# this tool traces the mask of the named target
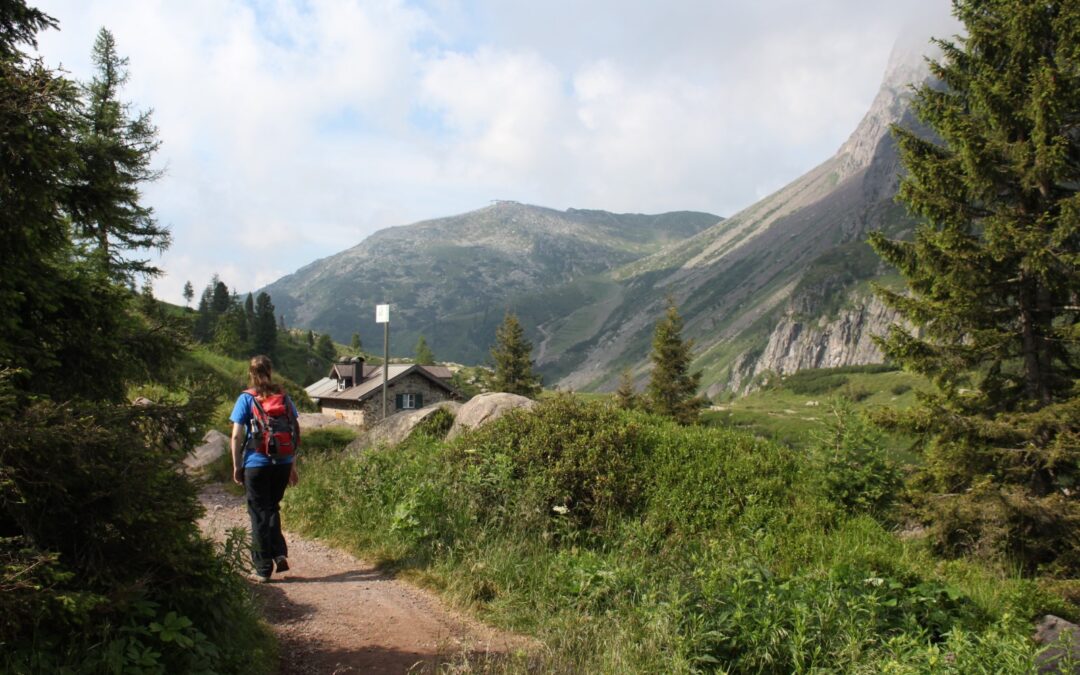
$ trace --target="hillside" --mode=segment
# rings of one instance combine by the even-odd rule
[[[292,324],[330,333],[340,341],[346,341],[353,332],[360,331],[366,342],[374,338],[374,304],[393,304],[394,354],[408,353],[422,333],[439,358],[475,364],[485,358],[496,326],[508,306],[518,306],[522,297],[551,291],[633,262],[704,230],[722,219],[712,214],[692,212],[645,215],[574,209],[562,211],[510,202],[501,202],[461,215],[381,230],[347,251],[311,263],[265,288]],[[568,303],[576,307],[582,299],[573,297]]]
[[[578,312],[593,317],[594,329],[586,332],[564,320],[542,325],[538,335],[564,347],[554,352],[541,349],[541,367],[562,386],[577,389],[612,389],[619,369],[629,366],[644,379],[651,328],[662,312],[665,296],[674,296],[686,321],[686,335],[696,340],[699,355],[695,366],[705,370],[703,381],[709,394],[745,389],[748,380],[766,370],[850,365],[880,360],[880,355],[866,348],[868,330],[889,323],[891,315],[876,322],[847,319],[846,328],[829,327],[844,309],[863,315],[868,300],[864,280],[885,273],[864,241],[867,232],[879,228],[895,234],[912,226],[910,219],[894,201],[900,167],[888,126],[894,122],[913,123],[907,112],[908,85],[926,77],[920,50],[900,43],[893,54],[878,96],[859,126],[834,156],[785,187],[728,219],[662,251],[613,271],[608,295]],[[789,351],[811,352],[810,358],[785,360]],[[775,330],[787,331],[788,341],[773,336]],[[812,324],[820,329],[816,339],[808,329]],[[576,341],[564,337],[575,332]]]

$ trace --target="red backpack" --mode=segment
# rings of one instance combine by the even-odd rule
[[[254,451],[267,456],[273,461],[295,455],[299,442],[299,426],[287,395],[283,393],[272,394],[263,398],[258,397],[254,389],[246,390],[253,398],[249,446]]]

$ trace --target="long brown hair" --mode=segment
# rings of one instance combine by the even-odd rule
[[[250,385],[255,391],[257,396],[261,398],[281,392],[281,386],[272,381],[272,363],[269,357],[262,355],[257,355],[251,359],[249,366],[249,377]]]

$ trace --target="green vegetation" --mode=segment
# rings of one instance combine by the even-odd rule
[[[683,323],[672,298],[668,298],[666,314],[657,324],[655,328],[650,359],[653,365],[646,393],[647,406],[654,412],[671,417],[683,424],[690,424],[697,421],[700,409],[706,402],[704,398],[696,395],[701,377],[701,372],[690,373],[692,357],[693,340],[682,340]]]
[[[1029,639],[1031,618],[1048,609],[1073,617],[1078,612],[1038,589],[1035,583],[965,562],[941,563],[922,543],[898,539],[887,519],[896,484],[864,471],[842,486],[828,480],[837,461],[849,467],[853,456],[876,462],[861,446],[873,437],[848,422],[835,428],[821,452],[804,453],[733,430],[680,426],[669,420],[563,395],[545,399],[531,412],[516,412],[448,444],[420,434],[401,445],[360,454],[315,457],[306,462],[304,482],[286,497],[287,519],[307,531],[352,548],[440,589],[457,603],[502,626],[537,636],[547,647],[519,667],[562,672],[689,672],[712,671],[783,673],[808,671],[953,673],[1030,672],[1035,648]]]
[[[154,270],[136,256],[141,249],[168,245],[167,232],[156,225],[150,209],[139,203],[139,185],[154,176],[147,168],[156,142],[148,114],[128,118],[129,107],[119,99],[126,68],[108,31],[100,32],[92,54],[98,70],[92,83],[80,87],[26,55],[39,31],[57,26],[55,20],[17,0],[7,0],[0,11],[0,226],[4,233],[3,270],[0,280],[0,573],[0,671],[16,673],[262,673],[273,669],[273,641],[259,622],[242,578],[244,545],[237,536],[220,548],[202,538],[194,521],[202,513],[195,486],[177,467],[208,422],[214,402],[212,391],[189,378],[182,366],[189,334],[184,320],[154,301],[148,285]],[[154,404],[132,405],[125,395],[132,390],[156,391]],[[130,290],[136,274],[146,275],[143,294]]]
[[[524,336],[524,332],[514,313],[507,312],[502,323],[496,332],[496,343],[490,354],[495,365],[494,374],[491,380],[491,388],[496,391],[516,394],[533,398],[541,392],[541,386],[539,378],[533,374],[531,357],[532,345]]]
[[[433,365],[435,362],[435,358],[434,354],[428,345],[423,335],[420,335],[414,351],[415,357],[415,363],[422,365]]]
[[[746,396],[728,401],[702,413],[703,422],[710,425],[743,428],[756,434],[785,444],[797,449],[808,449],[829,421],[831,400],[838,398],[862,399],[854,402],[857,410],[866,411],[883,408],[906,409],[915,404],[917,393],[931,388],[929,382],[921,376],[890,369],[886,366],[856,366],[840,368],[804,370],[782,378],[772,375],[767,386]],[[884,435],[883,442],[891,453],[912,461],[909,451],[915,440],[912,435],[892,431]]]
[[[914,111],[935,135],[894,127],[905,170],[899,198],[924,220],[911,241],[891,240],[876,232],[871,245],[906,279],[907,293],[880,288],[879,295],[920,331],[895,326],[880,344],[892,360],[931,379],[936,388],[907,412],[883,412],[878,419],[887,426],[917,433],[925,440],[926,463],[912,490],[940,550],[955,556],[969,553],[1013,559],[1028,570],[1073,577],[1080,575],[1080,554],[1076,534],[1080,527],[1080,438],[1076,421],[1080,416],[1080,311],[1075,300],[1080,296],[1080,185],[1076,159],[1080,152],[1075,122],[1080,106],[1080,6],[1072,2],[956,0],[953,10],[966,26],[966,36],[957,42],[939,41],[945,57],[930,69],[942,86],[926,83],[915,92]]]

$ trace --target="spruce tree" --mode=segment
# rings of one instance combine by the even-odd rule
[[[415,350],[415,363],[422,365],[433,365],[435,362],[435,358],[434,354],[428,345],[423,335],[420,335]]]
[[[190,304],[194,296],[194,291],[190,280],[185,282],[183,289],[183,296],[185,300],[186,306],[190,308]]]
[[[134,113],[130,105],[120,99],[121,91],[128,79],[128,60],[118,55],[114,36],[102,27],[93,46],[92,59],[96,72],[91,81],[83,86],[83,94],[78,110],[78,155],[77,174],[72,189],[71,217],[79,233],[93,243],[100,261],[114,277],[128,281],[135,274],[157,275],[159,271],[146,260],[126,257],[128,251],[151,249],[162,251],[170,245],[169,229],[158,224],[151,208],[140,201],[142,185],[157,179],[161,173],[151,167],[151,158],[160,145],[149,111]]]
[[[619,386],[614,393],[614,403],[620,408],[627,410],[631,410],[639,408],[641,403],[640,397],[635,388],[633,377],[630,368],[624,368],[621,373]]]
[[[693,340],[682,340],[683,321],[672,298],[668,297],[665,315],[657,324],[653,336],[651,359],[653,366],[650,381],[646,390],[647,403],[652,412],[671,417],[683,424],[691,424],[697,420],[699,411],[706,401],[696,395],[701,376],[700,372],[690,373]]]
[[[324,333],[319,335],[315,343],[315,350],[318,355],[329,361],[333,361],[337,355],[335,346],[331,337],[329,334]]]
[[[534,398],[541,390],[540,379],[532,373],[532,363],[530,357],[533,345],[525,338],[524,332],[517,318],[513,313],[507,312],[502,323],[496,331],[496,345],[492,348],[491,353],[495,368],[491,386],[494,391],[506,392]]]
[[[355,355],[360,355],[362,348],[362,344],[359,333],[353,333],[352,336],[350,346],[352,350]]]
[[[260,292],[255,302],[255,329],[252,334],[253,348],[256,354],[272,355],[276,351],[277,337],[277,328],[275,318],[275,309],[270,296],[264,292]]]
[[[313,331],[309,329],[306,340],[309,348],[313,348],[315,344],[315,337]]]
[[[906,172],[898,196],[922,220],[910,242],[872,235],[871,244],[907,281],[906,293],[877,288],[878,294],[921,332],[894,325],[880,344],[888,356],[908,369],[926,375],[937,386],[914,411],[881,415],[881,422],[925,434],[927,461],[919,485],[935,495],[924,504],[938,544],[951,552],[994,551],[1035,565],[1054,564],[1060,569],[1080,570],[1074,534],[1080,526],[1078,492],[1080,348],[1080,140],[1080,6],[1076,2],[1007,0],[956,0],[953,11],[966,27],[967,37],[937,41],[944,58],[930,67],[937,81],[918,88],[914,102],[916,115],[937,135],[931,138],[905,128],[893,128]]]

